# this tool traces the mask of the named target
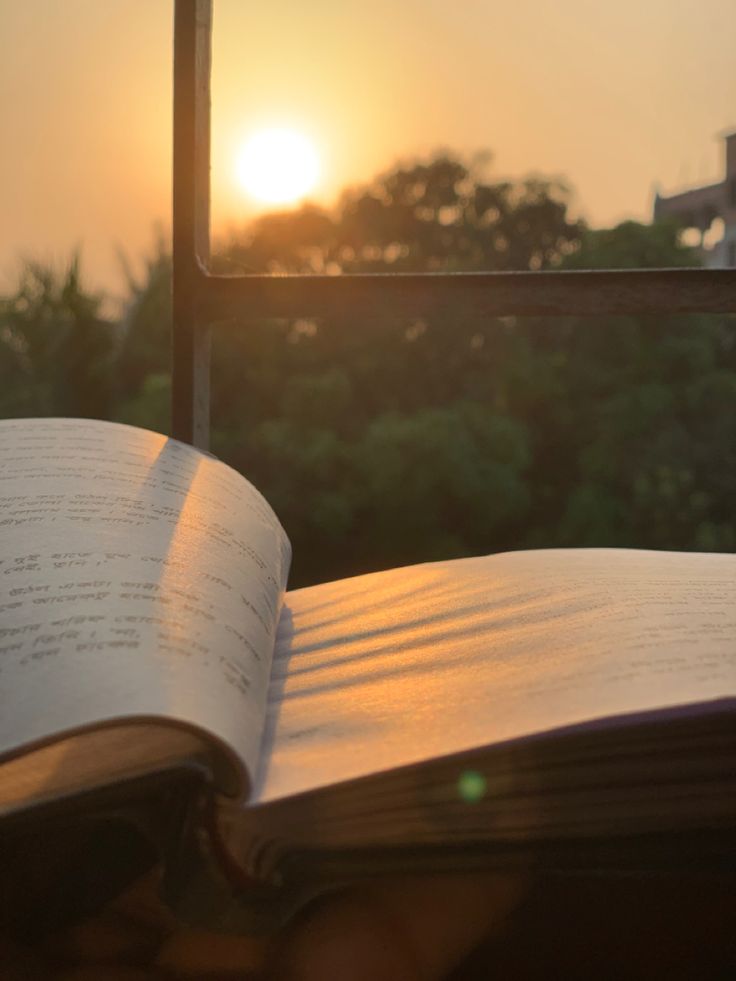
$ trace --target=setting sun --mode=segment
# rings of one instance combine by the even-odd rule
[[[237,178],[242,188],[255,199],[264,204],[291,204],[297,202],[314,188],[319,174],[319,159],[313,143],[301,133],[288,128],[273,128],[258,132],[243,145],[238,155],[236,166]]]

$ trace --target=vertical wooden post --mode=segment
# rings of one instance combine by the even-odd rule
[[[203,306],[201,298],[209,255],[210,105],[210,77],[212,0],[176,0],[174,29],[173,246],[172,436],[206,450],[209,442],[209,405],[210,339],[209,326],[201,320]]]

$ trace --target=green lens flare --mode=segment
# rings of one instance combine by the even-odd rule
[[[462,800],[468,803],[475,803],[485,796],[487,786],[487,782],[485,777],[477,771],[469,770],[462,773],[458,780],[458,793]]]

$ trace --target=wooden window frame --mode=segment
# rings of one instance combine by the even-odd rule
[[[212,275],[208,270],[210,241],[209,222],[210,176],[210,87],[212,0],[175,0],[174,36],[173,245],[172,436],[206,450],[209,440],[210,323],[237,314],[239,318],[292,317],[325,317],[361,309],[362,314],[387,307],[416,317],[461,296],[464,304],[470,299],[479,314],[531,316],[637,314],[736,313],[736,269],[643,269],[631,270],[393,274],[299,275]]]

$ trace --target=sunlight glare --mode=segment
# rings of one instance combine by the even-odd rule
[[[257,132],[243,145],[237,158],[236,170],[239,183],[245,191],[258,201],[265,204],[291,204],[297,202],[313,189],[319,175],[319,160],[313,143],[301,133],[288,128],[273,128]]]

